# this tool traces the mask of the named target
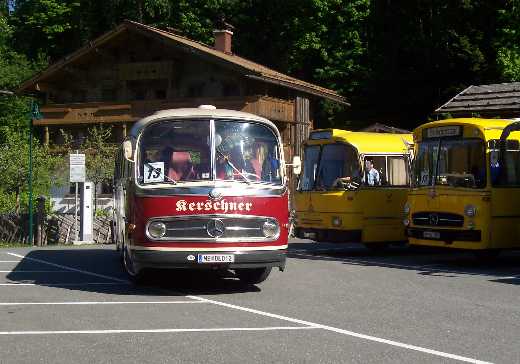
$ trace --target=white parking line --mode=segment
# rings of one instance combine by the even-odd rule
[[[194,300],[184,300],[182,301],[96,301],[82,301],[60,302],[0,302],[0,306],[7,306],[30,305],[114,305],[137,304],[201,304],[206,302]]]
[[[25,256],[9,252],[6,253],[6,254],[20,258],[24,260],[34,261],[40,263],[45,264],[59,268],[65,269],[71,271],[77,272],[97,277],[104,278],[109,280],[127,283],[131,283],[127,280],[121,279],[114,277],[87,271],[66,266],[49,262],[42,260],[34,258],[26,257]]]
[[[288,317],[258,310],[208,299],[196,296],[186,296],[189,298],[195,299],[221,306],[260,315],[303,325],[307,325],[314,328],[318,328],[338,333],[363,339],[377,342],[399,347],[421,352],[443,357],[470,363],[483,364],[492,364],[489,362],[483,361],[471,358],[448,353],[403,343],[395,341],[372,336],[358,333],[326,325],[319,324],[303,320],[296,319]]]
[[[70,273],[70,271],[64,271],[50,270],[52,271],[46,270],[0,270],[0,273]]]
[[[20,260],[1,260],[0,263],[19,263],[22,261]]]
[[[192,299],[246,312],[290,322],[306,326],[312,329],[317,328],[341,334],[402,348],[469,363],[480,364],[492,364],[488,362],[435,350],[408,344],[355,332],[334,327],[311,322],[271,313],[218,301],[190,295],[185,297]],[[118,278],[81,270],[32,258],[25,258],[31,260],[73,271],[77,271],[94,276],[98,276],[117,282],[125,281]],[[232,328],[230,329],[173,329],[169,332],[206,331],[238,331],[255,330],[247,328]],[[160,330],[95,330],[90,333],[104,333],[137,332],[165,332]],[[51,331],[47,332],[37,331],[18,332],[19,335],[31,333],[33,334],[60,333],[66,334],[79,333],[89,333],[88,331]],[[0,335],[17,335],[16,332],[0,332]],[[261,328],[256,330],[280,330],[284,328]],[[11,255],[23,258],[24,256],[12,253],[6,253]],[[288,329],[291,330],[302,329],[299,327]]]
[[[290,330],[302,330],[315,329],[314,327],[302,326],[291,327],[291,326],[286,327],[280,326],[282,327],[260,327],[228,328],[212,328],[190,329],[148,329],[126,330],[81,330],[59,331],[0,331],[0,335],[46,335],[53,334],[57,335],[64,334],[111,334],[134,333],[175,333],[198,332],[219,332],[242,331],[267,331]]]
[[[122,282],[82,282],[80,283],[0,283],[0,286],[47,286],[51,287],[74,286],[81,286],[102,285],[130,285],[130,283],[128,282],[120,283]]]

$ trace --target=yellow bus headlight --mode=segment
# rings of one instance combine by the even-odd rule
[[[403,211],[405,215],[408,215],[410,212],[411,207],[409,202],[406,202],[404,206]]]

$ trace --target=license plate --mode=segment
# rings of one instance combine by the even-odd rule
[[[197,261],[199,263],[233,263],[234,261],[234,255],[230,254],[198,254]]]
[[[438,232],[428,231],[424,231],[423,233],[423,237],[425,238],[436,239],[440,239],[440,233]]]

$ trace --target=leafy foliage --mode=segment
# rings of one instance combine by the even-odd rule
[[[17,132],[10,131],[4,133],[3,143],[0,144],[0,211],[5,212],[19,212],[20,209],[27,210],[29,199],[28,187],[29,169],[29,143],[27,135]],[[33,203],[38,195],[47,195],[53,182],[53,172],[60,160],[58,157],[50,154],[47,148],[40,145],[37,140],[33,140]]]
[[[492,1],[430,1],[322,0],[176,0],[18,0],[9,2],[15,7],[7,9],[9,1],[0,2],[4,9],[0,24],[0,83],[11,88],[39,68],[42,60],[55,60],[82,46],[88,41],[113,28],[126,18],[163,28],[171,27],[196,40],[211,44],[216,21],[222,17],[235,26],[233,50],[242,56],[303,79],[339,91],[351,101],[353,107],[346,109],[324,102],[317,110],[317,126],[357,127],[376,121],[394,124],[410,128],[424,121],[432,110],[468,85],[520,80],[520,4],[518,0]],[[26,102],[14,105],[11,110],[23,115]]]

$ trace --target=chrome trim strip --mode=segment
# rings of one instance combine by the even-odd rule
[[[237,231],[246,231],[257,230],[261,231],[263,229],[259,228],[251,228],[236,226],[232,226],[230,227],[225,227],[226,230]]]
[[[255,186],[255,182],[252,182],[251,185],[241,186],[224,186],[216,184],[205,186],[177,186],[165,185],[161,187],[149,188],[142,188],[136,184],[135,187],[135,195],[141,197],[148,197],[197,196],[201,196],[208,197],[210,191],[217,188],[222,192],[222,197],[265,197],[280,196],[284,195],[287,190],[287,187],[278,185],[265,188],[260,183]]]
[[[168,228],[165,230],[170,231],[192,231],[201,230],[205,231],[206,229],[206,227],[204,226],[202,227],[194,227],[176,228]]]

